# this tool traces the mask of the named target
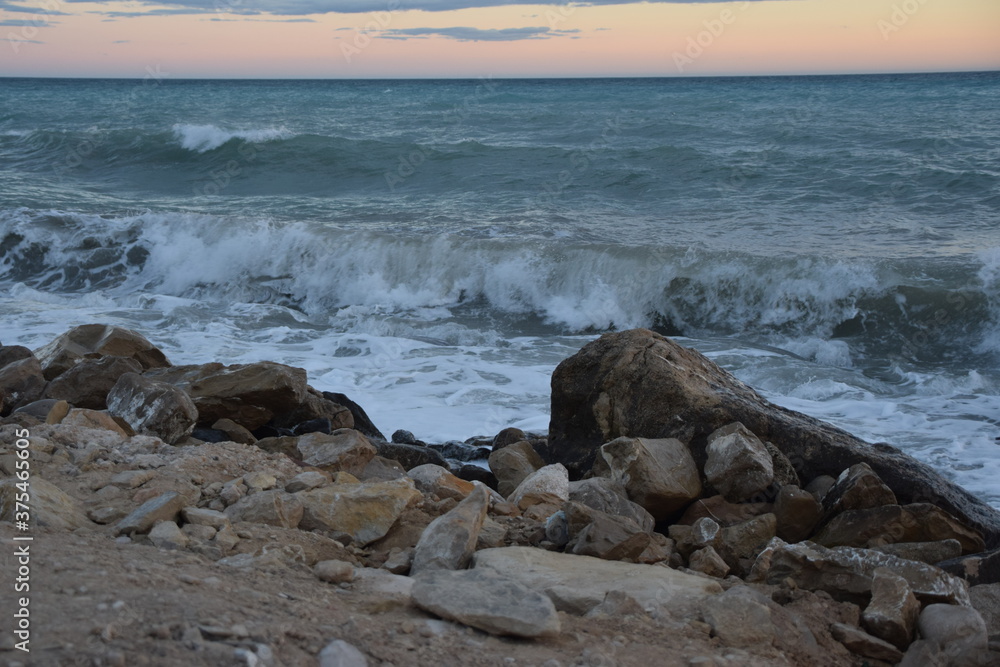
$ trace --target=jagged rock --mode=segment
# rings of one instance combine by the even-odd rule
[[[730,503],[721,495],[715,495],[710,497],[697,500],[688,507],[682,516],[676,523],[683,525],[691,525],[700,518],[707,517],[711,518],[721,526],[732,526],[749,520],[772,511],[772,505],[764,502],[752,503]]]
[[[225,513],[205,508],[189,507],[182,508],[182,514],[184,521],[191,524],[209,526],[219,531],[231,525],[230,517]]]
[[[746,587],[734,587],[719,596],[707,600],[704,606],[705,621],[711,625],[713,633],[729,646],[740,647],[751,647],[757,645],[771,645],[776,637],[776,629],[771,619],[771,611],[765,598],[760,594]]]
[[[326,560],[317,562],[313,567],[313,572],[320,580],[335,584],[352,582],[354,578],[354,566],[350,563],[344,561],[333,559],[335,560]]]
[[[621,484],[604,476],[569,482],[569,500],[580,503],[593,509],[629,520],[635,523],[645,532],[652,532],[655,522],[653,516],[642,506],[628,499],[626,490]]]
[[[302,501],[295,495],[283,491],[271,490],[245,496],[226,509],[225,513],[233,523],[242,521],[289,528],[296,528],[303,517],[304,509]]]
[[[174,521],[182,509],[188,504],[187,499],[175,491],[169,491],[145,502],[116,524],[114,530],[114,535],[131,535],[137,533],[147,533],[157,523],[161,521]]]
[[[627,560],[634,561],[645,551],[652,541],[651,535],[630,519],[616,517],[575,502],[569,501],[564,504],[563,514],[566,516],[567,534],[566,552],[581,555],[591,556],[608,560]]]
[[[545,463],[528,441],[518,441],[495,451],[490,454],[488,461],[488,465],[498,480],[497,489],[502,496],[509,497],[521,482],[528,476],[545,465]]]
[[[53,421],[47,423],[59,423],[71,407],[67,402],[54,399],[40,399],[21,406],[14,410],[12,414],[25,414],[33,416],[43,422],[47,422],[49,416],[58,405],[65,406],[65,411]],[[0,412],[3,412],[1,405]]]
[[[903,657],[903,653],[890,643],[873,636],[856,627],[842,623],[833,623],[831,627],[831,633],[834,638],[841,643],[850,651],[855,654],[863,657],[895,664],[901,661]]]
[[[183,549],[188,546],[190,539],[180,529],[177,524],[172,521],[161,521],[152,528],[149,533],[149,538],[152,544],[158,548],[170,550],[176,550]]]
[[[301,456],[297,448],[298,438],[291,436],[280,436],[276,437],[269,437],[258,439],[255,444],[255,446],[267,452],[284,454],[290,458],[297,459]],[[200,429],[195,429],[196,432]]]
[[[436,495],[439,499],[452,498],[460,501],[465,498],[476,488],[474,484],[458,478],[443,467],[432,464],[426,464],[410,469],[405,475],[413,479],[418,489],[426,495]]]
[[[388,481],[402,478],[407,476],[406,471],[399,462],[379,456],[375,456],[358,475],[359,480],[364,481]]]
[[[824,546],[844,546],[871,547],[900,542],[930,542],[951,539],[959,540],[964,553],[978,553],[984,549],[984,543],[979,533],[962,525],[953,517],[936,506],[924,503],[916,503],[905,506],[886,505],[862,509],[844,511],[836,516],[818,533],[813,537],[813,541]]]
[[[897,505],[895,494],[866,463],[858,463],[843,471],[824,497],[823,503],[826,519],[843,511],[868,509],[888,505]]]
[[[808,538],[820,520],[822,513],[822,506],[812,494],[793,485],[784,485],[780,490],[775,500],[773,512],[777,522],[777,536],[788,542],[798,542]]]
[[[772,489],[778,490],[785,485],[801,486],[801,481],[790,459],[779,449],[771,443],[764,441],[764,446],[772,460],[773,475]]]
[[[951,559],[936,563],[937,566],[952,574],[961,578],[973,585],[1000,583],[1000,549],[995,549],[991,551]]]
[[[324,417],[309,420],[298,424],[291,429],[293,434],[297,436],[315,432],[330,434],[333,430],[330,419]]]
[[[291,479],[285,486],[285,492],[294,493],[301,491],[306,491],[323,486],[331,482],[329,475],[319,471],[304,471]]]
[[[353,428],[368,437],[380,440],[386,440],[385,436],[376,427],[366,413],[363,408],[344,394],[332,392],[322,392],[323,398],[348,409],[353,418]]]
[[[485,487],[476,486],[461,502],[448,512],[435,519],[424,530],[415,548],[411,569],[413,575],[437,569],[454,570],[464,568],[468,563],[476,547],[479,534],[486,516],[489,505],[489,496]]]
[[[903,652],[912,641],[917,620],[921,607],[905,579],[885,569],[876,569],[872,581],[872,598],[862,615],[863,622],[869,633],[892,644]]]
[[[703,573],[716,578],[724,578],[730,571],[730,567],[715,550],[712,546],[706,546],[691,553],[689,560],[689,566],[692,570]]]
[[[746,583],[764,583],[770,570],[773,556],[776,550],[788,544],[776,536],[764,547],[756,557],[749,573],[745,578]]]
[[[211,428],[220,431],[224,433],[228,441],[251,445],[257,443],[257,438],[247,429],[228,418],[218,420],[212,424]]]
[[[730,502],[742,502],[761,495],[773,482],[773,461],[762,441],[741,423],[736,422],[718,429],[709,435],[706,453],[705,474],[708,481]]]
[[[835,475],[858,462],[865,462],[890,487],[900,503],[929,502],[944,509],[969,526],[981,531],[989,547],[1000,546],[1000,513],[918,461],[885,444],[872,445],[826,423],[774,405],[703,356],[648,330],[641,329],[605,334],[559,365],[552,377],[552,403],[548,445],[541,453],[548,462],[563,462],[576,480],[590,469],[599,446],[617,437],[676,438],[688,444],[697,463],[704,463],[707,436],[716,429],[738,420],[759,437],[771,442],[788,457],[803,480],[823,475]]]
[[[800,588],[825,591],[838,600],[866,604],[870,598],[873,577],[877,569],[884,568],[905,579],[916,596],[924,602],[947,602],[952,604],[969,605],[966,583],[931,565],[899,558],[871,550],[848,547],[826,548],[810,542],[779,546],[771,555],[771,563],[766,576],[766,582],[778,584],[791,577]]]
[[[94,525],[76,500],[51,483],[35,474],[29,481],[27,505],[30,509],[30,522],[32,529],[36,526],[47,527],[56,530],[73,530]],[[0,520],[14,522],[19,519],[16,515],[24,509],[17,507],[18,497],[23,491],[17,487],[19,481],[15,476],[0,481]]]
[[[320,653],[318,657],[318,667],[368,667],[368,662],[366,657],[361,651],[351,644],[342,640],[334,640],[328,644]]]
[[[423,497],[409,478],[394,481],[362,484],[336,484],[295,494],[304,504],[304,514],[299,526],[304,530],[325,530],[333,532],[335,539],[349,541],[362,546],[384,537],[406,508],[417,502]]]
[[[124,373],[118,380],[107,396],[108,413],[121,418],[137,433],[155,436],[168,443],[173,444],[191,433],[198,418],[198,412],[191,400],[184,392],[169,384],[132,373]]]
[[[657,520],[664,520],[674,515],[700,496],[702,489],[699,471],[686,445],[675,439],[618,438],[601,446],[593,470],[594,475],[608,477],[624,486],[630,499],[644,508]]]
[[[823,502],[825,497],[829,491],[836,483],[836,478],[830,475],[819,475],[810,481],[804,489],[810,493],[821,503]]]
[[[18,407],[32,403],[42,397],[46,382],[39,361],[33,357],[28,357],[19,360],[13,361],[0,368],[0,390],[4,397],[2,409],[2,414],[6,415],[11,413]]]
[[[921,611],[917,621],[917,627],[922,638],[928,640],[937,642],[956,651],[967,649],[986,649],[989,641],[989,633],[983,617],[976,609],[970,606],[959,606],[947,604],[929,604]]]
[[[123,373],[141,374],[144,370],[142,365],[134,359],[116,356],[105,356],[97,359],[83,359],[51,381],[46,387],[44,395],[49,398],[65,400],[76,407],[100,410],[107,408],[107,396]]]
[[[128,431],[111,415],[105,412],[87,409],[74,408],[69,410],[60,422],[64,426],[76,426],[89,429],[98,429],[108,431],[119,435],[123,440],[135,434],[130,425],[126,424]]]
[[[947,560],[959,557],[962,552],[961,542],[953,539],[931,542],[904,542],[891,544],[873,545],[868,548],[884,553],[941,567],[941,562]]]
[[[331,434],[311,433],[299,437],[296,446],[303,462],[331,473],[342,470],[358,476],[365,467],[378,453],[374,445],[362,434],[352,429],[339,429]]]
[[[551,600],[544,595],[516,581],[487,571],[477,569],[462,571],[440,570],[427,572],[417,577],[412,589],[413,604],[440,617],[481,629],[492,634],[531,638],[557,635],[560,630],[559,618]]]
[[[527,440],[527,435],[520,429],[513,427],[509,427],[502,430],[493,437],[492,444],[492,450],[496,451],[515,443]]]
[[[379,456],[399,462],[406,471],[422,465],[432,464],[447,468],[447,463],[440,453],[430,448],[424,446],[401,443],[390,443],[382,441],[373,442],[377,449]]]
[[[144,337],[137,332],[119,327],[102,324],[90,324],[76,327],[61,335],[45,346],[34,352],[40,362],[46,379],[51,381],[84,359],[109,356],[129,358],[139,363],[143,369],[162,368],[170,365],[165,355]]]
[[[555,464],[539,469],[524,479],[507,499],[520,509],[525,510],[536,505],[552,505],[556,512],[569,497],[569,483],[566,468],[560,464]]]
[[[275,427],[292,429],[293,433],[305,433],[307,429],[307,424],[317,425],[326,422],[330,423],[324,430],[331,432],[343,428],[354,428],[354,420],[351,411],[347,408],[325,398],[324,394],[313,388],[307,386],[305,395],[302,401],[288,412],[276,412],[270,423]]]
[[[395,444],[404,444],[426,446],[425,444],[417,440],[412,432],[402,429],[398,429],[391,435],[391,442]]]
[[[768,513],[738,525],[722,528],[716,548],[720,555],[733,570],[741,574],[746,574],[752,566],[754,560],[762,549],[776,536],[776,522],[775,515]]]
[[[543,592],[551,598],[557,609],[581,616],[603,602],[609,592],[618,591],[632,598],[643,608],[662,605],[668,608],[687,600],[700,600],[722,592],[718,583],[705,578],[658,566],[634,564],[518,546],[478,551],[473,557],[474,567],[493,571],[503,576],[515,579],[530,589]]]

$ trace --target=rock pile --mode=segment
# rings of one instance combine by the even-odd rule
[[[710,361],[646,330],[606,335],[560,365],[553,377],[552,426],[548,440],[510,429],[471,445],[486,448],[491,475],[472,474],[404,431],[387,443],[360,406],[341,394],[322,393],[308,386],[304,370],[277,364],[171,366],[162,353],[138,333],[91,324],[69,332],[38,351],[0,346],[0,390],[3,394],[0,471],[12,476],[14,432],[28,427],[37,474],[30,487],[34,521],[47,531],[96,530],[123,544],[184,552],[230,570],[276,573],[291,567],[312,572],[320,586],[383,587],[387,597],[490,634],[556,641],[569,618],[641,616],[662,624],[698,624],[723,647],[813,664],[997,665],[1000,597],[996,551],[1000,516],[924,467],[886,446],[872,447],[817,421],[769,405]],[[319,664],[364,664],[364,654],[340,639],[319,652]],[[15,480],[0,481],[0,521],[12,520]]]

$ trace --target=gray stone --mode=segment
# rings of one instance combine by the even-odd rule
[[[1000,584],[982,584],[970,587],[969,592],[972,605],[982,616],[991,635],[1000,634]]]
[[[296,528],[303,517],[304,511],[303,503],[296,495],[277,490],[271,490],[245,496],[226,509],[225,513],[231,521],[236,522],[243,521],[287,528]]]
[[[335,484],[296,494],[304,505],[304,514],[299,527],[304,530],[324,530],[333,532],[336,540],[353,542],[362,546],[384,537],[406,509],[420,501],[423,497],[409,478],[396,480],[363,484]]]
[[[559,618],[551,600],[544,595],[516,581],[491,572],[477,569],[461,571],[441,570],[426,572],[416,578],[412,591],[412,597],[415,605],[438,616],[480,629],[492,634],[531,638],[557,635],[560,630]]]
[[[707,455],[705,466],[705,475],[709,482],[730,502],[742,502],[762,493],[771,485],[774,475],[772,458],[761,440],[742,424],[736,422],[718,429],[708,436]]]
[[[291,493],[296,493],[300,491],[307,491],[329,484],[331,480],[329,476],[319,471],[304,471],[291,479],[285,486],[285,491]]]
[[[567,469],[559,463],[546,466],[528,475],[517,487],[508,499],[520,509],[525,510],[534,505],[546,504],[553,505],[558,509],[569,497],[569,483]]]
[[[567,519],[567,541],[565,552],[581,555],[591,556],[608,560],[624,560],[635,561],[645,551],[652,541],[651,535],[629,519],[613,516],[578,503],[566,502],[562,513]]]
[[[148,533],[159,521],[174,521],[183,507],[187,506],[187,499],[176,491],[169,491],[145,502],[116,524],[113,535],[131,535],[137,533]]]
[[[184,392],[169,384],[150,379],[135,373],[124,373],[119,378],[107,396],[108,411],[111,415],[122,418],[136,433],[158,437],[168,443],[173,444],[190,434],[198,418],[198,412],[190,398]]]
[[[730,568],[712,546],[706,546],[693,552],[689,558],[689,567],[693,570],[717,578],[722,579],[730,572]]]
[[[747,648],[761,645],[768,646],[774,642],[776,630],[771,618],[771,612],[766,602],[760,594],[746,587],[737,586],[716,597],[707,600],[703,609],[705,620],[712,628],[713,633],[729,646]]]
[[[863,624],[869,633],[892,644],[904,652],[913,639],[913,635],[920,610],[920,605],[905,579],[885,569],[876,569],[873,577],[872,588],[872,598],[862,615]]]
[[[54,379],[84,359],[89,358],[111,356],[129,358],[139,363],[144,370],[170,366],[169,362],[163,353],[139,333],[119,327],[102,324],[89,324],[76,327],[61,335],[45,346],[35,351],[44,371],[45,378],[49,380]]]
[[[546,465],[528,441],[520,441],[499,449],[494,450],[490,455],[488,461],[489,467],[498,480],[498,492],[505,497],[509,497],[521,482],[528,476]]]
[[[324,470],[328,472],[345,471],[358,476],[365,467],[378,453],[374,445],[361,433],[352,429],[339,429],[329,434],[318,432],[310,433],[299,437],[297,447],[304,463]]]
[[[928,604],[920,614],[916,625],[922,638],[953,648],[972,649],[987,649],[989,638],[986,624],[981,614],[972,606],[959,606],[948,604]]]
[[[645,508],[628,499],[627,492],[622,484],[605,477],[595,477],[584,480],[574,481],[569,482],[569,500],[580,503],[591,508],[613,516],[618,516],[632,521],[646,532],[651,532],[655,524],[655,519]]]
[[[489,508],[489,497],[484,487],[476,486],[470,494],[450,511],[432,521],[424,530],[415,548],[411,571],[415,575],[432,570],[443,569],[452,570],[464,568],[468,563],[476,547],[478,537]]]
[[[333,559],[335,560],[326,560],[317,562],[312,569],[314,573],[320,580],[335,584],[350,582],[354,580],[354,566],[349,562]]]
[[[318,657],[318,667],[368,667],[367,657],[361,651],[351,644],[342,640],[334,640],[328,644],[320,653]]]
[[[884,661],[893,664],[900,662],[903,657],[903,653],[890,643],[873,636],[856,627],[841,623],[833,623],[830,628],[832,636],[854,654],[867,658]]]
[[[182,508],[182,516],[187,523],[212,527],[217,530],[221,530],[231,524],[230,519],[225,513],[205,508],[189,507]]]
[[[904,506],[890,505],[844,511],[833,518],[812,539],[817,543],[826,546],[852,546],[869,548],[897,542],[926,542],[953,539],[959,540],[964,553],[978,553],[984,549],[983,539],[978,532],[963,525],[951,515],[936,506],[925,503],[916,503]]]
[[[159,548],[171,550],[176,550],[185,548],[189,542],[189,538],[180,529],[177,524],[172,521],[163,521],[156,524],[149,532],[149,538],[153,545]]]

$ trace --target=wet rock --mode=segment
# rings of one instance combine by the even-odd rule
[[[282,491],[272,490],[247,495],[226,509],[225,513],[232,523],[241,521],[276,526],[284,528],[296,528],[304,515],[303,503],[298,496]]]
[[[551,600],[544,595],[518,582],[491,572],[477,569],[461,571],[441,570],[427,572],[417,577],[411,591],[414,605],[435,615],[483,630],[492,634],[531,638],[557,635],[560,630],[559,618]]]
[[[424,446],[424,443],[420,443],[415,437],[412,432],[402,429],[398,429],[391,435],[391,442],[395,444],[420,445]]]
[[[382,440],[386,440],[385,436],[376,427],[366,413],[363,408],[344,394],[332,392],[322,392],[324,398],[349,410],[353,418],[353,428],[367,437]]]
[[[304,463],[331,473],[343,470],[359,476],[366,466],[377,454],[377,450],[367,438],[353,429],[340,429],[331,434],[311,433],[298,438],[297,448]]]
[[[872,581],[872,598],[862,615],[863,624],[870,634],[892,644],[904,652],[912,641],[917,620],[921,607],[905,579],[885,569],[876,569]]]
[[[318,667],[368,667],[368,662],[365,654],[348,642],[341,640],[334,640],[328,644],[320,653],[318,657]]]
[[[422,496],[411,480],[405,478],[393,481],[363,484],[334,484],[321,488],[296,494],[304,505],[304,514],[299,527],[304,530],[322,530],[331,531],[336,540],[347,541],[363,546],[384,537],[406,509],[420,500]]]
[[[628,499],[626,490],[621,484],[605,477],[596,477],[569,483],[569,500],[580,503],[586,506],[613,516],[618,516],[633,522],[646,532],[652,532],[655,522],[653,516],[643,507]]]
[[[443,467],[432,464],[425,464],[411,469],[405,475],[413,479],[418,489],[425,494],[434,495],[441,499],[452,498],[459,501],[467,497],[474,489],[476,485],[458,478]]]
[[[497,479],[497,490],[503,497],[509,497],[521,482],[528,476],[546,464],[527,440],[511,444],[490,454],[488,464]]]
[[[451,461],[466,462],[480,460],[486,460],[491,452],[491,448],[474,446],[457,441],[451,441],[440,444],[432,444],[428,446],[437,451],[446,459]]]
[[[64,400],[79,408],[101,410],[107,407],[107,396],[118,380],[125,373],[141,374],[144,369],[138,361],[130,358],[114,356],[107,356],[96,359],[83,359],[51,381],[45,389],[45,397]]]
[[[863,509],[845,511],[835,517],[818,533],[813,537],[813,541],[824,546],[846,546],[871,547],[900,542],[930,542],[951,539],[959,540],[964,553],[974,553],[983,551],[984,543],[979,533],[963,525],[956,519],[936,506],[924,503],[916,503],[905,506],[887,505]]]
[[[12,412],[17,408],[34,402],[42,397],[46,382],[39,361],[32,356],[8,363],[0,369],[0,390],[4,397],[2,409],[2,414],[6,415]]]
[[[858,463],[842,472],[825,496],[823,502],[825,513],[827,518],[844,511],[869,509],[887,505],[897,505],[896,497],[893,492],[866,463]]]
[[[729,502],[741,502],[763,493],[773,482],[773,461],[762,441],[742,424],[735,422],[714,431],[708,437],[705,473],[707,479]]]
[[[850,651],[855,654],[863,657],[895,664],[902,660],[904,654],[890,643],[873,636],[856,627],[841,623],[833,623],[831,627],[831,633],[834,638],[841,643]]]
[[[602,445],[593,469],[594,475],[608,477],[624,486],[629,498],[644,508],[657,520],[666,519],[676,514],[700,496],[702,489],[699,471],[686,445],[675,439],[651,439],[622,437]]]
[[[182,495],[175,491],[169,491],[145,502],[116,524],[113,535],[131,535],[137,533],[148,533],[156,523],[163,521],[174,521],[182,509],[187,505],[187,501]]]
[[[781,488],[775,500],[773,512],[776,518],[777,526],[777,536],[788,542],[798,542],[808,538],[820,520],[822,513],[822,507],[812,494],[793,485],[786,485]]]
[[[31,509],[29,522],[32,528],[36,526],[46,527],[56,530],[73,530],[94,525],[76,500],[51,483],[35,474],[30,480],[27,505]],[[24,509],[16,507],[19,501],[18,497],[23,491],[17,487],[19,481],[15,476],[0,481],[0,520],[14,522],[19,518],[15,516]]]
[[[198,412],[191,400],[184,392],[169,384],[132,373],[124,373],[118,380],[107,396],[108,412],[113,416],[123,418],[136,433],[158,437],[168,443],[174,443],[190,434],[198,418]]]
[[[129,358],[139,363],[144,370],[166,367],[170,365],[165,355],[144,337],[137,332],[119,327],[101,324],[90,324],[76,327],[61,335],[45,346],[35,351],[35,355],[40,360],[46,380],[53,380],[84,359],[109,356]]]
[[[453,509],[437,518],[425,528],[415,549],[411,570],[412,575],[438,569],[454,570],[464,568],[468,563],[476,547],[479,534],[486,516],[489,505],[489,496],[484,486],[477,486],[459,503]]]

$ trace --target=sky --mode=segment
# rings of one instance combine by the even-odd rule
[[[161,78],[320,78],[680,76],[1000,70],[1000,0],[752,0],[723,3],[683,0],[635,3],[625,0],[553,1],[531,4],[500,0],[137,0],[102,2],[69,0],[0,0],[0,76],[40,76]]]

